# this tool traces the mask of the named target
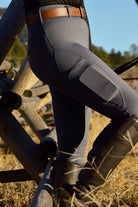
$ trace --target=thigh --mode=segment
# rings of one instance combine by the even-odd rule
[[[113,119],[118,118],[125,115],[128,116],[134,116],[138,119],[138,94],[124,81],[110,68],[99,58],[94,54],[84,47],[78,44],[73,44],[68,48],[68,52],[69,53],[65,52],[68,57],[64,63],[64,59],[60,60],[61,56],[57,54],[57,59],[58,65],[60,62],[60,66],[64,71],[65,63],[67,66],[70,61],[75,60],[76,54],[78,58],[74,62],[73,66],[67,71],[65,71],[62,82],[59,82],[58,85],[59,88],[62,92],[67,94],[72,97],[78,101],[82,104],[86,105],[95,110]]]

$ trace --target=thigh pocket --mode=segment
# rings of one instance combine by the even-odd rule
[[[100,71],[98,71],[92,68],[92,66],[88,66],[80,76],[79,79],[80,82],[91,90],[96,94],[106,101],[108,102],[112,100],[114,98],[119,95],[119,91],[115,84],[113,82],[107,74],[104,75],[103,70],[101,74]]]

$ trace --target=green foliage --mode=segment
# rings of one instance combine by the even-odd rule
[[[131,52],[129,51],[125,51],[123,55],[122,54],[120,51],[116,52],[115,51],[113,48],[110,53],[107,53],[102,47],[98,47],[93,45],[92,46],[91,50],[99,57],[110,67],[114,70],[115,69],[121,65],[131,60],[138,55],[137,52],[138,54],[138,46],[137,46],[134,44],[133,44],[130,46]]]
[[[16,66],[20,65],[23,61],[23,60],[25,57],[27,53],[26,49],[24,47],[21,43],[19,39],[17,39],[14,43],[7,55],[7,59],[10,61]]]
[[[131,54],[132,52],[133,56],[137,57],[138,55],[138,46],[135,44],[131,44],[130,48],[131,50]]]
[[[27,28],[27,27],[26,24],[19,35],[19,39],[24,46],[26,49],[27,47],[28,35]]]
[[[92,48],[91,48],[94,53],[99,57],[107,64],[109,65],[109,54],[101,47],[99,47],[92,45]]]
[[[0,8],[0,17],[3,15],[6,10],[6,8]]]

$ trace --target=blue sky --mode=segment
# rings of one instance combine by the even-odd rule
[[[129,51],[130,49],[130,45],[133,43],[137,45],[138,45],[138,7],[135,2],[134,0],[84,0],[88,15],[90,24],[91,34],[93,44],[97,46],[101,46],[108,52],[110,52],[113,47],[117,53],[117,51],[125,52],[123,51]],[[9,0],[0,0],[0,7],[7,7],[11,1]]]

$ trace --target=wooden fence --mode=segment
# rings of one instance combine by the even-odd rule
[[[46,168],[48,165],[48,173],[51,166],[45,158],[41,154],[40,149],[36,143],[32,139],[12,113],[12,110],[18,110],[22,116],[40,140],[47,151],[50,151],[45,153],[50,155],[52,150],[52,157],[56,151],[56,136],[55,129],[53,129],[52,134],[46,123],[38,113],[36,108],[41,101],[41,95],[44,95],[49,92],[49,87],[41,82],[37,80],[33,80],[33,85],[30,89],[26,89],[27,86],[33,74],[30,67],[26,56],[23,63],[19,69],[18,72],[14,70],[12,64],[4,60],[9,50],[18,36],[23,27],[25,23],[25,17],[23,5],[23,0],[12,0],[9,6],[3,16],[0,22],[0,73],[1,77],[0,82],[0,121],[1,125],[0,130],[0,136],[12,151],[24,167],[24,169],[18,170],[8,171],[4,171],[0,172],[0,182],[4,183],[7,182],[13,182],[29,180],[33,179],[37,183],[39,184],[44,174]],[[45,189],[45,194],[49,195],[48,199],[45,202],[45,199],[41,199],[41,203],[45,203],[44,206],[53,206],[51,197],[49,193],[49,187]],[[42,206],[41,204],[37,204],[37,199],[35,195],[35,203],[33,206]],[[44,105],[43,107],[43,114],[44,112]]]

